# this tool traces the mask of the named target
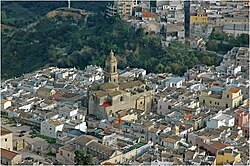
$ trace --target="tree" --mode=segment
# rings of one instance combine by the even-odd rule
[[[92,159],[91,155],[86,154],[86,152],[82,150],[78,150],[76,151],[75,152],[75,163],[78,165],[91,165],[92,163]]]

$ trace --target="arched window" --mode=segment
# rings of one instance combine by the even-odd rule
[[[113,72],[116,72],[116,67],[114,65],[113,70]]]

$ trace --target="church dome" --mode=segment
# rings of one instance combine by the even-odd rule
[[[115,57],[113,52],[112,49],[109,55],[106,60],[106,61],[113,62],[117,62],[117,58]]]

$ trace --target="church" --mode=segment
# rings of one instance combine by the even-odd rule
[[[99,85],[92,85],[89,100],[88,113],[95,116],[99,119],[105,119],[110,116],[112,116],[117,112],[121,110],[134,108],[142,111],[142,112],[146,111],[147,112],[151,111],[153,95],[153,91],[150,87],[145,84],[143,80],[133,80],[125,82],[120,82],[119,75],[117,71],[117,59],[112,51],[111,51],[109,55],[105,60],[104,79],[104,83]]]

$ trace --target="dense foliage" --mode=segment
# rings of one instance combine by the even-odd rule
[[[205,53],[206,52],[190,51],[183,43],[173,43],[169,48],[163,48],[160,36],[152,34],[147,35],[141,30],[135,31],[130,24],[122,20],[118,17],[111,19],[106,19],[102,13],[94,12],[99,9],[94,6],[91,10],[95,13],[88,16],[75,17],[61,14],[53,17],[49,17],[45,16],[40,18],[35,24],[31,24],[25,28],[20,28],[10,32],[2,32],[2,77],[6,78],[19,75],[23,73],[31,71],[46,65],[55,65],[61,67],[76,67],[83,68],[89,64],[94,64],[103,66],[105,58],[112,49],[118,57],[119,61],[119,67],[123,68],[127,66],[134,67],[141,67],[146,69],[150,72],[171,72],[175,74],[181,75],[189,68],[201,63],[211,65],[216,62],[216,55]]]
[[[229,35],[223,32],[219,32],[213,31],[210,36],[210,40],[207,44],[207,49],[213,51],[214,51],[222,53],[226,53],[229,49],[230,50],[234,47],[240,47],[245,46],[243,47],[248,47],[249,43],[249,35],[247,34],[242,34],[235,37],[236,36]]]
[[[75,163],[78,165],[92,165],[92,157],[90,155],[86,154],[86,152],[82,150],[79,150],[75,151]]]

